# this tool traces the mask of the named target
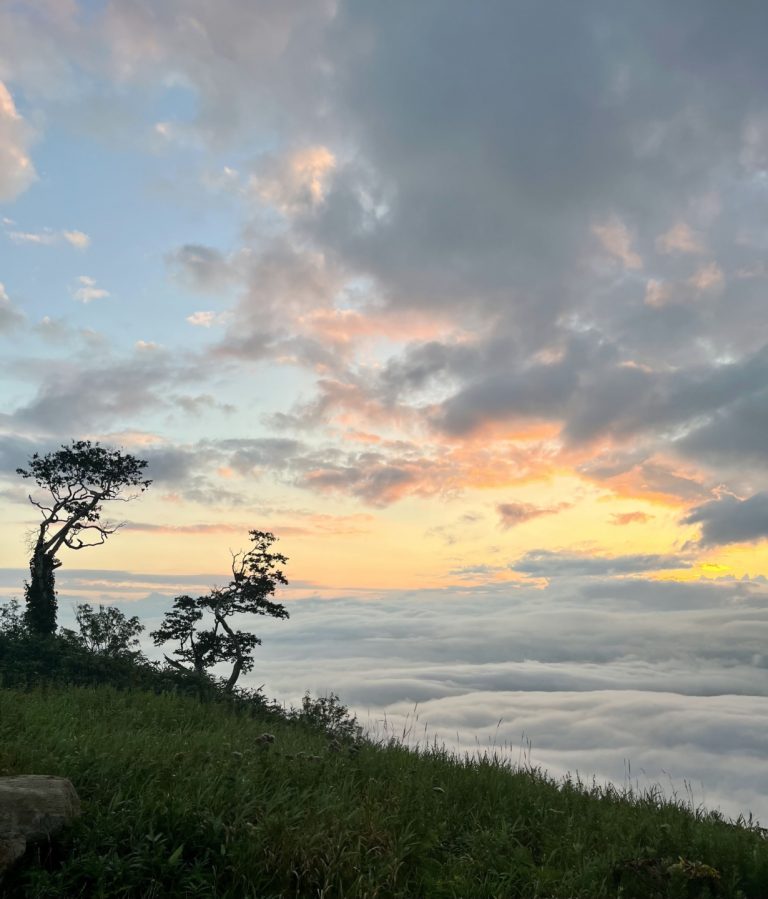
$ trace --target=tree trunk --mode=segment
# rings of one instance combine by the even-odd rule
[[[54,635],[56,628],[57,605],[54,570],[56,566],[54,558],[43,550],[42,534],[36,544],[30,563],[30,581],[25,584],[26,610],[25,621],[30,631],[39,636]]]
[[[233,669],[225,685],[225,693],[232,693],[244,665],[244,659],[236,633],[231,629],[225,619],[216,609],[214,613],[216,620],[231,639],[235,649],[236,660],[234,664]]]
[[[239,655],[235,663],[232,671],[225,686],[225,690],[228,694],[232,692],[242,670],[243,660]]]

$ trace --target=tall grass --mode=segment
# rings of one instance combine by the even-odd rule
[[[411,751],[394,741],[384,744],[332,738],[305,720],[261,719],[216,703],[201,704],[193,698],[108,688],[47,687],[24,691],[0,688],[0,774],[35,773],[69,776],[83,801],[83,816],[57,843],[33,851],[5,880],[7,897],[217,897],[231,899],[282,897],[558,897],[638,897],[723,897],[763,899],[768,895],[768,842],[760,831],[666,801],[653,791],[634,794],[572,781],[556,783],[536,770],[514,770],[491,753],[470,760],[433,746]],[[275,742],[258,739],[268,728]]]

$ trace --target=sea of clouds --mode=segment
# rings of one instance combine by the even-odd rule
[[[587,576],[544,587],[497,585],[410,592],[371,592],[332,597],[287,598],[290,620],[259,619],[253,626],[264,642],[257,650],[255,670],[242,681],[287,704],[299,705],[303,693],[337,693],[376,737],[405,736],[412,743],[440,742],[459,752],[489,749],[518,762],[540,766],[555,776],[578,773],[584,780],[638,787],[659,784],[667,795],[735,817],[751,814],[768,822],[768,733],[764,725],[768,714],[768,586],[762,581],[724,579],[685,583],[645,579]],[[162,577],[62,569],[60,576],[61,620],[67,625],[75,601],[109,601],[142,618],[149,630],[156,626],[176,593],[204,591],[215,576]],[[5,593],[23,574],[6,570],[2,578]],[[119,595],[137,587],[144,597],[127,601]],[[149,654],[159,658],[159,650],[144,641]]]

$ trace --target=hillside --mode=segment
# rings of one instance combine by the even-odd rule
[[[0,774],[41,773],[70,777],[83,801],[83,817],[58,845],[27,857],[6,880],[4,896],[31,899],[78,896],[121,897],[463,897],[724,897],[762,899],[768,894],[768,844],[763,833],[661,801],[657,795],[629,796],[573,782],[558,785],[537,771],[512,771],[497,759],[469,761],[437,749],[416,753],[394,744],[384,746],[329,736],[322,727],[257,708],[239,713],[222,703],[201,703],[191,697],[101,688],[45,687],[30,690],[0,689]],[[265,731],[275,736],[273,743],[258,740]]]

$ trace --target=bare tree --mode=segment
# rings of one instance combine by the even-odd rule
[[[109,501],[127,501],[134,498],[149,487],[152,481],[143,478],[147,462],[119,450],[109,449],[87,440],[79,440],[45,455],[33,454],[26,469],[18,468],[16,472],[26,479],[31,478],[48,494],[43,500],[29,495],[30,501],[42,514],[34,545],[30,565],[31,580],[26,585],[26,622],[31,631],[40,634],[55,633],[57,608],[54,571],[62,564],[57,555],[62,548],[77,550],[100,545],[121,526],[102,520],[102,505]]]

